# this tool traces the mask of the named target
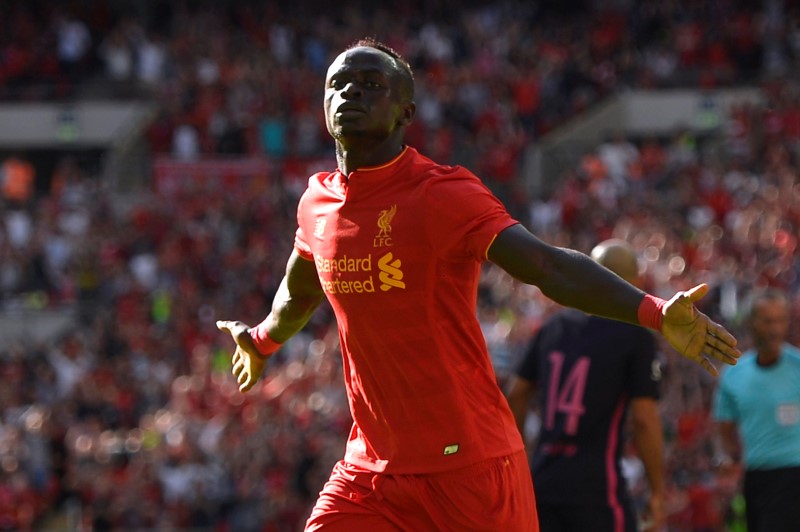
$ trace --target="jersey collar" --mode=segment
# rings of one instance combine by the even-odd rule
[[[394,174],[396,170],[400,167],[402,161],[411,149],[407,146],[404,146],[401,152],[396,157],[385,163],[379,166],[363,167],[353,171],[347,178],[349,182],[355,177],[364,175],[370,179],[378,179],[388,177]]]

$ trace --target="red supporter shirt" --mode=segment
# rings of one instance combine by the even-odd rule
[[[517,223],[474,174],[461,167],[441,166],[408,147],[399,156],[384,166],[358,169],[346,177],[340,172],[314,174],[300,202],[295,247],[301,256],[315,262],[321,285],[337,317],[346,387],[353,423],[344,460],[372,471],[399,474],[419,474],[449,470],[524,449],[507,402],[498,386],[476,314],[477,287],[481,263],[497,233]]]

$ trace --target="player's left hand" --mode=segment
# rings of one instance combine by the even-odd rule
[[[700,284],[688,290],[677,293],[663,307],[662,333],[671,345],[685,357],[698,363],[712,376],[716,376],[720,373],[710,360],[714,359],[733,366],[742,353],[736,347],[737,341],[725,328],[709,319],[706,315],[695,308],[694,303],[707,294],[710,287],[706,284]]]

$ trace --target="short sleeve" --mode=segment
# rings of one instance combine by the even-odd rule
[[[725,370],[720,377],[719,384],[714,397],[712,414],[715,420],[724,422],[729,421],[734,421],[738,418],[734,400],[729,390],[729,371]]]
[[[299,201],[296,214],[298,227],[295,234],[294,247],[298,254],[305,259],[313,261],[313,254],[308,239],[305,227],[308,222],[309,217],[307,213],[309,200],[308,198],[310,186],[301,197]]]
[[[309,260],[313,260],[313,254],[310,247],[307,242],[302,226],[298,226],[296,231],[294,243],[294,247],[298,254],[305,259]]]
[[[428,185],[426,198],[427,204],[426,225],[432,246],[442,254],[459,258],[470,257],[480,261],[485,260],[488,249],[499,232],[519,222],[511,217],[504,206],[474,174],[460,167],[452,167],[450,172],[434,177]]]

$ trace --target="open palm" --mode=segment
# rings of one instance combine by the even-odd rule
[[[716,376],[720,373],[710,360],[714,359],[730,365],[736,364],[741,353],[736,347],[737,341],[725,328],[709,319],[706,315],[695,308],[694,303],[706,295],[709,289],[708,284],[700,284],[686,291],[679,292],[668,301],[663,309],[662,333],[671,345],[683,356],[698,363],[711,375]]]

